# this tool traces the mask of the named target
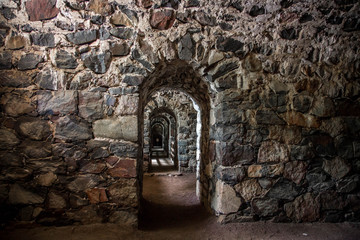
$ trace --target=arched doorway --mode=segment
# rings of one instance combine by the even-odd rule
[[[199,150],[197,156],[196,179],[196,194],[200,200],[201,203],[210,209],[208,198],[209,196],[209,190],[210,180],[205,171],[205,167],[209,162],[209,134],[210,128],[209,124],[210,120],[210,106],[209,87],[193,69],[190,65],[183,61],[176,60],[172,62],[161,62],[148,78],[144,81],[140,87],[138,119],[138,125],[140,137],[140,143],[138,165],[140,189],[140,195],[142,192],[142,183],[143,171],[142,167],[144,154],[143,149],[146,144],[144,141],[144,111],[146,104],[150,101],[151,97],[155,92],[163,90],[177,90],[182,92],[189,96],[197,107],[198,113],[196,117],[201,123],[201,127],[198,128],[199,136],[197,140],[197,146]]]

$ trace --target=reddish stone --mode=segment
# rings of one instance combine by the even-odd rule
[[[125,159],[121,159],[114,167],[114,168],[108,170],[108,174],[112,176],[113,177],[118,177],[129,178],[136,177],[136,159],[126,158]]]
[[[153,1],[151,0],[137,0],[136,2],[137,6],[145,8],[149,8],[152,7],[153,3]]]
[[[101,202],[107,202],[108,200],[107,195],[105,189],[101,188],[94,188],[92,189],[88,189],[86,192],[87,195],[89,199],[90,203],[95,204]]]
[[[296,198],[294,202],[285,204],[285,207],[286,215],[294,220],[294,221],[299,222],[311,222],[315,221],[319,218],[320,212],[320,208],[319,201],[313,197],[314,196],[310,193],[306,193],[305,195],[302,195]]]
[[[31,0],[26,2],[26,10],[29,16],[29,20],[32,21],[37,21],[51,19],[55,17],[56,17],[59,12],[59,8],[56,8],[56,0]]]
[[[171,28],[174,22],[176,17],[175,15],[175,11],[168,9],[164,9],[166,10],[159,10],[152,12],[150,19],[150,24],[153,28],[161,30],[165,30]]]
[[[115,156],[111,156],[105,159],[105,161],[111,166],[113,166],[118,162],[119,158]]]
[[[306,172],[307,164],[306,162],[300,161],[291,161],[293,162],[288,162],[285,166],[284,177],[289,179],[299,185],[301,181],[304,177]]]

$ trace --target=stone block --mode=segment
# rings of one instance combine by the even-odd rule
[[[227,184],[232,185],[234,185],[240,182],[245,176],[246,175],[244,167],[238,167],[240,166],[232,167],[219,166],[216,170],[216,177],[221,180]]]
[[[43,203],[45,199],[41,196],[35,193],[25,189],[19,185],[18,184],[14,184],[12,185],[11,185],[9,193],[9,203],[12,204],[39,204]]]
[[[84,65],[95,73],[100,74],[106,73],[109,68],[112,60],[111,52],[109,51],[105,51],[107,52],[92,52],[88,54],[87,54],[83,57]]]
[[[326,117],[333,116],[335,112],[335,106],[332,100],[328,97],[322,97],[317,99],[316,99],[311,110],[311,113],[319,117]]]
[[[101,15],[107,16],[111,15],[114,11],[112,4],[110,4],[108,0],[90,0],[88,6],[88,10],[89,10]]]
[[[221,148],[218,152],[220,153],[216,155],[218,155],[222,162],[222,165],[227,166],[233,166],[242,163],[248,163],[252,162],[255,156],[254,150],[252,146],[248,145],[239,145],[235,143],[225,143],[227,144],[222,144]]]
[[[3,107],[4,112],[13,117],[18,117],[18,116],[26,114],[30,114],[34,112],[35,108],[33,101],[30,97],[29,94],[23,94],[21,95],[9,93],[10,94],[4,94],[2,98],[1,99],[1,103]]]
[[[36,118],[28,117],[23,117],[18,120],[16,124],[17,126],[17,130],[20,134],[33,140],[44,140],[51,135],[50,126],[47,121],[43,120],[40,120]]]
[[[32,33],[30,36],[32,44],[40,46],[52,47],[51,48],[55,47],[55,38],[53,33]]]
[[[284,168],[284,164],[282,163],[278,163],[280,164],[264,165],[250,165],[248,168],[247,173],[248,177],[254,178],[265,177],[270,177],[279,176],[283,174]]]
[[[111,35],[121,39],[127,40],[132,38],[133,37],[135,33],[133,29],[132,28],[122,27],[118,27],[116,28],[112,28],[110,29],[110,33]]]
[[[258,72],[262,70],[262,63],[254,54],[250,54],[249,56],[244,59],[244,63],[243,64],[245,69],[246,69],[251,72]]]
[[[306,92],[301,92],[303,93],[294,96],[293,101],[293,109],[296,111],[304,113],[308,112],[311,106],[313,101],[313,97],[311,96]]]
[[[248,179],[250,180],[245,180],[235,185],[235,189],[244,199],[247,202],[251,201],[252,199],[261,197],[265,192],[262,188],[258,183],[256,179]]]
[[[51,209],[64,209],[68,206],[67,205],[66,201],[63,196],[54,192],[50,192],[48,195],[47,204],[48,208]]]
[[[106,167],[105,163],[98,162],[96,163],[90,162],[81,167],[80,172],[96,174],[99,174],[103,172]]]
[[[178,50],[179,58],[182,60],[188,61],[192,59],[194,57],[195,53],[195,43],[190,34],[187,34],[181,38],[178,44]]]
[[[71,116],[60,117],[56,124],[55,137],[56,138],[62,139],[70,141],[88,140],[88,139],[92,138],[92,134],[90,129],[87,123],[79,121],[75,117]]]
[[[335,157],[334,159],[330,160],[323,160],[323,166],[324,171],[331,175],[332,177],[336,179],[340,179],[347,175],[350,172],[351,168],[345,160],[339,157]]]
[[[67,185],[67,187],[70,191],[75,192],[81,192],[91,188],[93,188],[97,186],[101,180],[101,177],[98,175],[92,174],[88,174],[86,175],[82,175],[78,176],[72,181]]]
[[[279,117],[274,111],[266,110],[258,110],[255,117],[257,124],[274,125],[282,125],[286,124],[284,120]]]
[[[321,168],[316,168],[312,170],[311,170],[306,173],[306,179],[308,183],[309,187],[309,191],[310,190],[316,193],[325,191],[335,186],[335,183],[332,181],[327,180],[327,176],[326,175],[322,170]]]
[[[26,43],[26,41],[24,37],[20,35],[16,35],[18,36],[12,36],[8,38],[5,45],[6,47],[6,49],[15,50],[21,49],[25,47]]]
[[[211,207],[218,213],[223,214],[227,214],[238,211],[242,202],[240,198],[236,196],[236,193],[234,189],[229,185],[219,180],[216,183],[216,185],[215,192],[211,201]]]
[[[115,182],[117,183],[112,184],[109,188],[110,201],[115,203],[123,207],[138,207],[138,202],[139,200],[137,194],[137,180],[132,178],[133,179],[119,179]]]
[[[130,51],[130,49],[129,45],[125,42],[121,43],[112,43],[110,47],[110,50],[113,56],[125,56],[129,55]]]
[[[13,87],[18,88],[16,87],[23,88],[28,87],[31,83],[31,76],[29,76],[29,74],[25,72],[14,70],[4,70],[0,71],[0,81],[2,86],[7,87]],[[1,61],[0,63],[0,70],[1,68]]]
[[[302,140],[302,137],[301,128],[296,126],[270,126],[269,129],[269,138],[276,141],[283,142],[288,145],[297,144]]]
[[[327,191],[329,192],[324,192],[319,195],[319,197],[318,197],[321,204],[321,209],[324,210],[343,210],[346,204],[341,195],[336,193],[335,191]]]
[[[38,86],[42,89],[49,90],[57,90],[58,88],[58,75],[57,71],[51,68],[46,68],[41,71],[40,71],[36,77],[35,81]]]
[[[317,199],[315,199],[311,193],[307,193],[305,194],[300,196],[296,198],[294,202],[288,203],[284,206],[286,213],[286,215],[294,220],[294,221],[299,222],[311,222],[315,221],[319,218],[320,214],[320,205]]]
[[[300,188],[296,187],[292,182],[285,180],[280,180],[267,192],[266,196],[273,198],[278,199],[292,200],[299,195],[300,191]]]
[[[19,70],[28,70],[35,69],[40,62],[42,61],[42,57],[39,55],[33,53],[29,53],[22,56],[21,57],[18,63],[18,66],[17,66]]]
[[[176,18],[176,14],[174,10],[166,9],[164,10],[157,10],[153,11],[150,17],[150,23],[151,27],[157,29],[161,30],[165,30],[171,28]]]
[[[258,156],[258,161],[259,163],[272,162],[285,162],[289,161],[289,155],[288,150],[286,146],[276,141],[266,141],[261,144],[261,145],[259,149]]]
[[[50,142],[32,141],[27,139],[21,143],[18,148],[21,152],[29,158],[45,158],[51,156],[51,144]]]
[[[12,67],[12,53],[9,51],[2,51],[4,52],[0,53],[0,70],[9,69],[13,68]]]
[[[63,91],[58,91],[54,92],[48,91],[38,91],[37,93],[37,97],[38,107],[37,107],[39,114],[43,115],[48,114],[52,115],[67,114],[75,113],[77,108],[76,106],[77,104],[77,91],[65,90]]]
[[[320,122],[317,117],[311,116],[313,115],[303,114],[299,112],[292,111],[282,114],[282,116],[289,126],[290,125],[294,125],[303,127],[308,128],[319,128],[320,126]]]
[[[286,163],[284,171],[284,177],[291,180],[297,184],[298,186],[301,182],[303,178],[304,179],[306,172],[308,164],[306,162],[300,161],[294,161]]]
[[[309,160],[313,159],[315,157],[315,153],[313,147],[307,145],[303,146],[298,146],[294,145],[290,147],[290,157],[291,161],[300,160],[302,161]]]
[[[260,216],[264,217],[273,216],[279,209],[279,204],[278,200],[273,198],[268,198],[270,199],[255,199],[251,202],[251,206],[254,213]]]
[[[59,12],[59,10],[56,6],[56,0],[49,1],[47,0],[29,0],[31,1],[27,1],[25,5],[27,14],[28,14],[30,22],[31,21],[38,21],[51,19],[56,17]]]
[[[136,115],[138,111],[139,99],[139,97],[138,96],[130,95],[121,95],[118,101],[118,106],[115,111],[116,114],[121,115]]]
[[[136,158],[138,155],[138,145],[133,143],[126,143],[118,142],[114,142],[110,144],[110,152],[114,154],[119,157],[125,157]]]
[[[49,187],[50,186],[57,180],[57,175],[56,175],[52,172],[47,172],[49,173],[42,174],[37,176],[36,178],[36,182],[41,186]]]
[[[20,141],[16,135],[12,132],[8,130],[3,128],[4,129],[0,129],[0,149],[10,149],[19,144],[20,142]]]
[[[109,201],[106,193],[106,189],[102,188],[94,188],[86,190],[86,193],[91,204],[95,204],[105,202]]]
[[[131,20],[129,19],[127,15],[122,12],[119,12],[115,14],[110,18],[110,23],[116,26],[125,26],[129,27],[133,26],[133,24]]]
[[[104,101],[103,94],[100,92],[95,92],[79,91],[79,103],[78,107],[79,111],[79,116],[89,121],[92,121],[103,117],[104,113],[103,115],[104,107],[103,109]]]
[[[218,38],[216,42],[216,47],[219,51],[226,52],[232,52],[236,53],[242,51],[244,46],[244,43],[238,40],[231,38],[225,38],[221,36],[221,37]]]
[[[88,30],[78,31],[74,33],[70,33],[66,35],[67,39],[74,44],[80,45],[83,44],[90,43],[96,40],[97,38],[98,31],[94,29],[90,30]]]
[[[128,178],[132,178],[137,176],[136,169],[136,159],[128,158],[120,158],[120,160],[107,171],[108,174],[113,177]]]
[[[137,5],[144,8],[149,8],[153,5],[153,1],[151,0],[136,0],[136,5]]]
[[[137,141],[138,137],[137,126],[137,117],[132,115],[133,116],[124,116],[116,118],[110,119],[104,119],[95,121],[93,125],[93,129],[95,137],[99,137],[116,139],[120,139],[128,141]]]
[[[78,64],[74,55],[64,50],[60,50],[56,52],[55,59],[56,67],[60,68],[61,69],[75,69],[78,65]]]

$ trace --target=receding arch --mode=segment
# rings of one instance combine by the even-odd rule
[[[163,90],[178,90],[183,92],[191,98],[195,104],[199,106],[201,124],[200,151],[198,168],[197,173],[197,195],[201,202],[205,204],[207,208],[210,208],[208,201],[210,180],[205,172],[205,168],[209,161],[209,157],[210,107],[210,88],[204,79],[194,71],[193,67],[184,61],[178,60],[170,62],[160,62],[155,69],[143,82],[140,86],[140,90],[138,116],[138,128],[140,132],[140,142],[138,164],[140,183],[140,194],[142,191],[142,171],[143,151],[144,141],[143,143],[144,129],[144,109],[146,105],[150,100],[153,93]]]

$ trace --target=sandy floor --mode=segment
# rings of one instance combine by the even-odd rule
[[[168,176],[163,174],[163,176],[144,176],[144,200],[143,205],[145,210],[140,225],[140,230],[121,227],[113,224],[101,224],[82,226],[50,227],[24,228],[10,228],[0,231],[0,239],[33,240],[65,240],[78,240],[82,239],[91,240],[102,240],[151,239],[158,240],[179,239],[183,240],[190,239],[223,240],[242,239],[282,239],[286,240],[297,239],[336,239],[343,240],[360,239],[360,224],[354,223],[329,224],[322,223],[300,224],[284,224],[265,222],[243,223],[221,225],[217,223],[216,217],[209,215],[199,203],[195,196],[195,176],[191,174],[185,174],[181,176]]]

